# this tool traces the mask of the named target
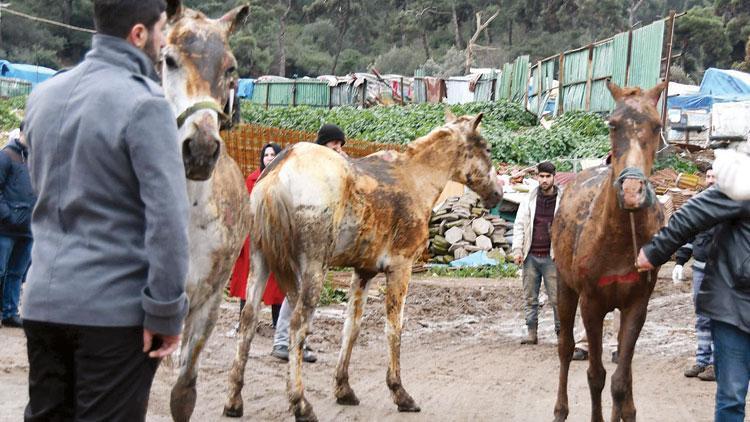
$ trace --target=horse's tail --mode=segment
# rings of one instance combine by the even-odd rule
[[[267,186],[258,186],[253,190],[253,194],[259,194],[260,198],[255,201],[251,201],[252,215],[251,241],[254,248],[258,248],[262,252],[269,267],[278,279],[294,280],[296,272],[298,255],[296,249],[297,241],[295,233],[293,214],[291,207],[291,198],[287,189],[279,181],[274,181]]]

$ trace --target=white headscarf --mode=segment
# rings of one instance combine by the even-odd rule
[[[715,153],[716,158],[713,164],[713,168],[716,176],[716,185],[724,194],[737,201],[750,200],[750,156],[745,153],[732,150],[716,150]],[[744,145],[739,149],[742,151],[750,149],[750,145]]]

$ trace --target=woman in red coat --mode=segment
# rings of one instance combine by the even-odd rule
[[[250,257],[249,238],[247,238],[234,267],[230,285],[230,296],[236,297],[240,297],[240,313],[246,302],[247,281],[250,269]],[[273,274],[270,274],[262,299],[264,303],[272,307],[272,317],[275,328],[281,306],[285,296],[278,286]],[[251,193],[262,172],[280,152],[281,148],[278,144],[272,143],[267,143],[262,150],[260,168],[249,175],[246,181],[247,191]]]

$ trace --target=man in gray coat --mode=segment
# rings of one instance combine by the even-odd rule
[[[31,181],[38,198],[32,217],[32,228],[35,238],[22,311],[29,361],[29,401],[25,413],[26,421],[70,420],[145,421],[149,391],[160,358],[176,349],[188,305],[185,287],[188,264],[188,205],[185,174],[178,145],[176,119],[158,84],[154,64],[164,43],[162,30],[166,20],[164,0],[94,0],[96,33],[84,62],[38,86],[29,97],[26,117]]]

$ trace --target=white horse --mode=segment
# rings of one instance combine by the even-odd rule
[[[241,170],[227,152],[219,133],[220,128],[231,124],[233,93],[236,88],[236,61],[228,45],[228,38],[249,13],[249,6],[237,7],[219,19],[209,19],[202,13],[183,7],[180,0],[168,0],[168,18],[167,39],[160,68],[165,95],[175,111],[179,128],[179,141],[182,151],[191,208],[189,235],[190,249],[190,264],[186,288],[190,304],[184,327],[179,376],[172,390],[170,406],[174,421],[186,421],[190,419],[196,402],[196,386],[198,358],[214,327],[222,297],[222,291],[229,277],[250,226],[248,195]]]

